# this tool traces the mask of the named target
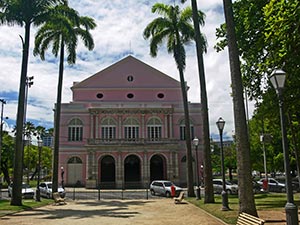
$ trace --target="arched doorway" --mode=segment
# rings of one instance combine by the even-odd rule
[[[82,171],[83,167],[82,161],[79,157],[75,156],[76,157],[72,157],[68,160],[67,167],[67,185],[83,185]]]
[[[124,166],[124,170],[125,176],[124,175],[125,187],[128,188],[133,188],[140,187],[141,185],[141,170],[140,159],[135,155],[130,155],[125,158]]]
[[[150,181],[157,180],[164,180],[166,179],[165,162],[165,158],[163,156],[159,155],[155,155],[151,157],[150,164]]]
[[[113,157],[111,156],[105,156],[101,159],[100,166],[100,184],[101,188],[114,188],[115,186],[115,161]]]

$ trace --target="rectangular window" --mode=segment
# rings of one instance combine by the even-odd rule
[[[148,130],[147,128],[148,134],[148,138],[152,140],[155,139],[160,139],[162,136],[162,127],[160,126],[148,126]]]
[[[116,127],[109,126],[107,127],[102,127],[101,130],[102,136],[101,134],[102,138],[103,139],[115,139],[116,137]]]
[[[185,126],[180,126],[180,140],[186,140],[186,137]],[[191,139],[195,138],[194,137],[194,127],[193,126],[189,127],[192,129],[190,131]]]
[[[138,139],[139,137],[139,127],[137,126],[125,126],[124,129],[124,133],[125,139]]]
[[[83,128],[81,127],[74,126],[70,126],[68,129],[68,141],[82,141],[83,137]]]

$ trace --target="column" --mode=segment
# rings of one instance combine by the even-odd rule
[[[173,117],[171,113],[169,116],[169,138],[173,138]]]
[[[148,157],[148,153],[146,149],[144,152],[143,167],[142,167],[143,169],[142,180],[144,184],[144,187],[148,187],[149,185],[150,178],[149,175],[150,167],[149,169]]]
[[[144,140],[145,136],[145,114],[142,114],[141,128],[141,132],[142,132],[141,136]]]
[[[118,151],[117,157],[116,168],[116,184],[117,188],[122,188],[123,186],[123,179],[124,181],[123,174],[122,159],[122,155],[121,151]]]
[[[99,137],[99,115],[97,112],[95,115],[96,119],[95,117],[95,138],[98,139]]]
[[[90,113],[90,138],[93,139],[94,139],[94,113]]]
[[[122,116],[120,115],[118,115],[118,139],[122,139]]]
[[[168,138],[168,116],[166,113],[164,116],[164,137],[162,138]]]

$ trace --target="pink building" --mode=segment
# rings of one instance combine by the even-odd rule
[[[184,114],[182,100],[180,82],[131,56],[129,56],[80,82],[75,82],[72,88],[73,100],[69,103],[62,104],[59,165],[65,169],[65,185],[80,184],[92,189],[98,184],[102,187],[119,188],[126,187],[147,187],[150,181],[157,179],[166,179],[171,180],[180,185],[186,185],[186,158]],[[197,136],[201,141],[202,137],[200,103],[189,103],[192,137]],[[202,145],[198,146],[199,156],[199,168],[201,171],[202,159]]]

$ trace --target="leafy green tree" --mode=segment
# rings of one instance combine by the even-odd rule
[[[12,172],[13,165],[14,151],[14,138],[7,133],[9,132],[4,131],[2,135],[3,142],[2,143],[2,147],[3,153],[2,151],[1,166],[1,172],[2,170],[4,177],[4,179],[9,185],[11,181],[10,176]]]
[[[23,130],[25,102],[25,90],[28,66],[29,53],[30,33],[31,25],[40,25],[49,18],[49,9],[63,0],[32,0],[28,1],[20,0],[0,0],[0,25],[6,24],[11,26],[15,25],[24,26],[25,30],[24,39],[21,37],[23,50],[19,92],[17,115],[16,128],[16,141],[14,171],[13,181],[14,183],[13,194],[11,200],[11,205],[15,205],[19,206],[22,205],[22,196],[21,189],[23,170],[22,172],[23,167],[22,163],[23,155]]]
[[[225,18],[227,34],[227,38],[229,54],[231,76],[232,86],[232,92],[234,112],[234,116],[236,137],[238,177],[239,189],[239,212],[245,212],[257,216],[252,185],[252,180],[250,154],[250,146],[248,136],[248,130],[246,122],[245,108],[243,96],[243,86],[241,72],[240,67],[239,54],[236,37],[234,20],[231,0],[223,0]]]
[[[204,14],[198,11],[197,2],[196,0],[191,0],[192,9],[193,15],[193,21],[195,33],[196,49],[197,50],[198,68],[200,85],[201,101],[201,108],[203,135],[203,140],[204,148],[203,155],[204,161],[203,159],[204,167],[203,166],[204,174],[204,180],[205,186],[204,203],[214,203],[214,195],[212,179],[212,166],[211,162],[210,141],[209,123],[208,108],[207,95],[206,86],[204,66],[203,58],[203,54],[206,50],[206,41],[204,37],[201,33],[199,25],[204,25]],[[181,0],[181,2],[186,2],[186,0]]]
[[[237,166],[236,147],[234,143],[230,146],[224,147],[224,165],[228,170],[228,176],[230,181],[234,180],[233,179],[233,173],[235,169],[236,171]]]
[[[26,169],[27,175],[27,182],[29,185],[29,175],[31,171],[32,166],[35,159],[31,154],[31,150],[32,138],[34,135],[36,130],[35,126],[31,121],[30,123],[29,121],[25,123],[24,128],[24,135],[26,142],[25,140],[24,146],[25,144],[24,149],[23,164]]]
[[[183,101],[185,121],[186,144],[187,170],[188,196],[195,196],[193,185],[193,170],[192,163],[191,140],[189,116],[187,94],[187,90],[184,77],[185,61],[185,52],[184,45],[194,39],[195,36],[193,26],[191,23],[192,17],[192,10],[189,6],[181,11],[177,5],[175,6],[167,5],[160,3],[155,3],[152,8],[152,12],[161,15],[148,24],[143,33],[145,39],[150,39],[150,53],[153,58],[157,56],[158,47],[165,41],[167,42],[167,51],[173,54],[179,73],[180,77],[181,86]]]
[[[94,41],[89,31],[97,27],[93,19],[89,17],[79,16],[78,12],[73,9],[69,8],[67,4],[57,6],[55,10],[61,13],[54,14],[37,32],[35,42],[34,55],[40,55],[41,59],[45,60],[45,52],[52,43],[52,52],[56,58],[59,54],[59,76],[57,90],[57,96],[55,114],[55,131],[54,148],[52,185],[53,192],[56,192],[58,187],[58,171],[60,124],[61,104],[63,81],[64,64],[65,52],[67,55],[67,62],[70,64],[75,64],[76,60],[76,49],[78,42],[78,36],[83,40],[85,46],[91,51],[94,47]]]
[[[299,58],[299,42],[300,34],[299,30],[300,12],[300,6],[299,1],[295,0],[284,1],[284,0],[275,1],[263,0],[259,1],[251,0],[238,0],[233,4],[236,27],[237,39],[240,56],[242,59],[242,68],[243,80],[248,92],[248,96],[253,99],[263,103],[257,105],[258,110],[254,113],[259,114],[261,119],[265,122],[270,121],[275,129],[270,129],[269,133],[274,137],[268,149],[278,159],[282,148],[280,142],[280,127],[279,112],[276,94],[267,79],[267,75],[271,73],[274,68],[283,68],[287,73],[284,94],[285,111],[289,118],[288,137],[290,141],[289,144],[291,150],[290,154],[291,162],[295,162],[300,172],[299,151],[299,129],[295,129],[300,122],[300,101],[299,103],[300,92],[299,88],[300,82],[299,75],[300,71]],[[215,48],[222,50],[227,44],[225,23],[217,31],[217,36],[220,41]],[[278,164],[280,160],[273,160],[267,164],[271,166],[272,171],[283,167]]]

